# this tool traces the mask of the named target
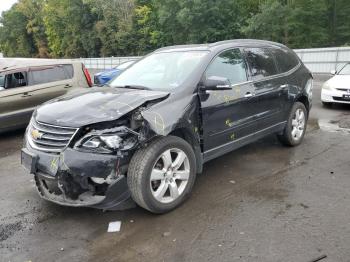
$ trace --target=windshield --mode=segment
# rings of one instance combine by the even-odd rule
[[[348,64],[346,65],[342,68],[338,74],[341,75],[350,75],[350,64]]]
[[[110,86],[114,87],[135,86],[142,86],[156,90],[171,90],[176,88],[182,84],[198,66],[201,60],[209,52],[205,51],[191,51],[183,52],[177,51],[179,52],[173,52],[155,53],[143,59],[126,70],[118,77],[112,81],[111,80]]]
[[[3,90],[4,90],[5,82],[4,84],[5,80],[5,76],[4,75],[0,75],[0,91]]]
[[[124,63],[123,63],[116,67],[116,69],[123,70],[130,66],[131,65],[137,61],[129,61]]]

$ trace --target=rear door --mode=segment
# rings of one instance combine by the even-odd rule
[[[203,126],[204,152],[230,143],[248,135],[255,131],[254,120],[254,106],[252,103],[254,88],[247,78],[246,64],[243,58],[242,51],[238,48],[234,48],[222,52],[216,56],[208,67],[204,76],[205,79],[213,76],[226,78],[230,80],[231,86],[231,90],[212,90],[200,91],[200,96],[202,112]]]
[[[70,89],[73,87],[73,82],[74,70],[72,65],[68,64],[62,65],[57,65],[38,67],[32,67],[29,69],[28,76],[29,85],[31,86],[30,94],[33,98],[33,106],[39,105],[49,100],[65,94]]]
[[[246,59],[249,67],[250,75],[250,80],[253,81],[256,107],[255,116],[258,130],[266,129],[280,122],[282,117],[281,90],[281,84],[279,79],[277,66],[273,56],[268,48],[260,47],[252,47],[244,49]]]
[[[16,127],[23,126],[28,122],[32,113],[34,109],[31,95],[29,94],[30,88],[27,84],[27,71],[15,71],[7,72],[2,74],[2,84],[0,88],[0,129],[12,128]]]

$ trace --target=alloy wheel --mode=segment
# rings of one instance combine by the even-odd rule
[[[305,129],[306,119],[305,114],[303,110],[299,108],[299,109],[296,110],[294,116],[292,120],[292,130],[291,132],[292,138],[295,142],[296,141],[300,140],[303,135]]]
[[[152,169],[150,177],[150,185],[152,194],[154,198],[158,201],[162,203],[170,203],[176,200],[184,191],[188,183],[189,178],[190,174],[190,165],[188,157],[185,152],[177,148],[171,148],[173,149],[168,149],[162,153],[155,163]]]

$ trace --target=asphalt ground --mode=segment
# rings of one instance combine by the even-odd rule
[[[34,187],[33,178],[20,165],[20,152],[24,130],[3,134],[0,138],[0,261],[100,261],[260,261],[307,262],[326,256],[322,261],[350,261],[350,106],[322,107],[320,100],[320,86],[327,77],[317,77],[314,88],[314,101],[304,142],[296,148],[283,147],[273,135],[205,164],[203,175],[198,176],[191,198],[184,204],[173,212],[163,215],[154,215],[138,207],[127,211],[105,212],[96,209],[62,207],[40,199]],[[107,228],[110,221],[121,221],[121,232],[108,233]]]

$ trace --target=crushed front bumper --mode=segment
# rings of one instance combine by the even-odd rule
[[[45,153],[28,147],[22,149],[21,156],[22,165],[34,176],[36,186],[41,197],[49,201],[62,205],[80,207],[90,207],[108,210],[121,210],[133,207],[135,205],[130,196],[125,175],[128,161],[124,160],[117,156],[112,155],[81,152],[67,147],[61,154],[53,154]]]

